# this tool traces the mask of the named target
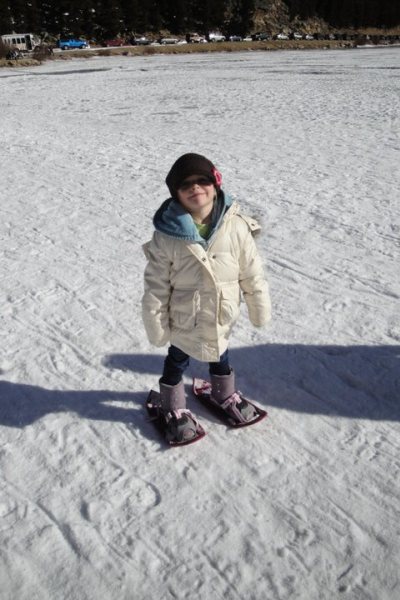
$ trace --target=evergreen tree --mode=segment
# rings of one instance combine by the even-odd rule
[[[39,28],[36,33],[40,33],[44,34],[46,33],[53,34],[57,31],[56,22],[56,16],[54,4],[52,0],[39,0],[40,23]]]
[[[84,36],[91,39],[95,34],[96,28],[96,14],[93,0],[76,0],[73,9],[73,20],[72,18],[74,36]]]
[[[180,33],[185,30],[191,21],[188,12],[190,9],[190,2],[183,0],[159,0],[161,19],[162,17],[163,26],[174,34]]]
[[[383,26],[387,28],[395,27],[395,26],[400,24],[400,8],[398,0],[382,0],[379,7],[378,16],[379,22],[379,26]]]
[[[228,14],[227,29],[228,34],[242,35],[242,36],[247,34],[251,28],[252,16],[255,6],[254,0],[230,0],[230,9]]]
[[[292,19],[297,16],[301,16],[303,15],[302,4],[301,0],[287,0],[287,2],[285,2],[287,5],[289,9],[289,14],[291,19]]]
[[[13,28],[12,20],[12,16],[8,0],[0,0],[0,35],[11,33]]]
[[[186,19],[185,22],[186,32],[194,32],[202,34],[208,33],[208,23],[211,0],[204,0],[202,3],[197,0],[185,0]]]
[[[26,19],[26,3],[22,0],[13,0],[12,4],[10,3],[11,14],[12,30],[18,33],[22,33],[26,32],[26,26],[27,28]]]
[[[130,32],[138,32],[141,30],[142,20],[142,8],[141,10],[140,0],[120,0],[120,3],[124,22],[124,26],[125,31]]]
[[[30,0],[30,2],[26,3],[25,14],[25,22],[26,32],[35,32],[40,31],[41,20],[39,8],[36,0]]]
[[[213,29],[219,29],[226,33],[243,35],[251,31],[252,19],[255,9],[260,8],[268,11],[271,5],[271,0],[28,0],[0,0],[0,29],[4,32],[46,32],[53,35],[81,35],[101,37],[109,37],[128,32],[142,33],[167,29],[173,34],[180,35],[193,31],[206,34]],[[320,17],[335,27],[394,27],[400,25],[400,0],[284,0],[291,18],[298,16],[302,19]]]
[[[158,0],[139,0],[139,8],[140,10],[138,27],[134,29],[137,32],[141,32],[160,31],[163,26],[162,18],[161,17],[160,8]]]
[[[225,0],[208,0],[205,3],[207,20],[205,24],[206,24],[206,30],[215,28],[220,29],[224,22],[225,13],[226,9],[226,4]]]
[[[214,29],[218,30],[223,29],[225,20],[226,4],[226,0],[204,0],[202,3],[195,0],[191,4],[191,15],[193,24],[192,28],[201,33],[207,35]]]
[[[316,0],[303,0],[301,3],[301,17],[305,19],[314,17],[316,14]]]
[[[118,0],[108,0],[105,2],[101,0],[94,1],[94,8],[96,12],[95,25],[95,34],[97,38],[102,39],[113,37],[121,33],[124,28],[124,25],[122,17],[123,14]]]

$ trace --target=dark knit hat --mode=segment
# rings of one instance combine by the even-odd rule
[[[204,156],[194,153],[187,153],[178,158],[170,170],[166,178],[166,182],[172,197],[176,197],[179,186],[187,177],[194,175],[201,175],[207,177],[215,186],[219,190],[222,178],[221,174],[217,170],[211,161]]]

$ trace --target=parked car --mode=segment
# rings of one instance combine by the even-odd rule
[[[303,36],[302,35],[302,34],[298,32],[294,32],[290,35],[291,39],[296,40],[301,40]]]
[[[238,35],[232,35],[229,37],[229,41],[232,42],[240,42],[242,41],[242,37]]]
[[[265,32],[260,32],[262,33],[255,34],[254,39],[260,41],[266,41],[271,40],[271,35]]]
[[[151,42],[151,40],[150,40],[144,36],[140,36],[138,37],[134,37],[130,40],[132,45],[149,45]]]
[[[102,45],[108,47],[121,47],[125,45],[126,43],[126,41],[124,39],[120,38],[114,38],[116,39],[112,39],[104,40],[104,41]]]
[[[162,38],[159,40],[160,44],[165,45],[171,45],[176,44],[180,41],[179,40],[178,38],[170,37],[164,37],[166,38]]]
[[[306,34],[304,37],[305,40],[314,40],[314,36],[311,34]]]
[[[289,38],[290,37],[286,34],[284,33],[280,33],[276,35],[276,39],[279,40],[288,40]]]
[[[73,49],[78,49],[89,48],[90,46],[86,40],[72,38],[70,39],[61,39],[57,41],[57,45],[60,49],[64,50]]]
[[[212,32],[211,34],[210,32],[208,37],[210,42],[223,42],[226,40],[225,36],[219,33]]]
[[[203,43],[207,42],[207,41],[204,36],[202,36],[197,33],[190,33],[186,34],[186,39],[187,43]]]

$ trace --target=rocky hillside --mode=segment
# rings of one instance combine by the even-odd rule
[[[283,0],[255,0],[255,10],[252,16],[252,32],[265,31],[273,34],[281,31],[298,30],[304,33],[328,33],[331,29],[344,30],[354,30],[372,35],[378,35],[384,29],[389,33],[398,34],[400,30],[400,8],[394,4],[387,8],[388,0],[382,3],[379,21],[379,27],[375,24],[372,12],[367,10],[367,2],[361,11],[363,18],[355,15],[353,21],[349,11],[347,25],[330,22],[321,15],[315,15],[302,19],[298,15],[291,19],[288,3]],[[340,22],[335,10],[330,13]],[[342,7],[342,19],[344,10]]]
[[[280,30],[285,27],[289,27],[290,23],[288,7],[283,0],[259,0],[256,4],[256,8],[253,19],[253,28],[257,31],[264,31],[264,30],[273,32],[277,30]]]
[[[290,19],[288,5],[282,0],[260,0],[256,1],[256,7],[253,18],[253,32],[262,31],[270,32],[273,34],[281,31],[298,30],[304,33],[320,32],[325,34],[329,29],[329,25],[323,19],[315,17],[304,20],[299,19],[298,17],[293,20]]]

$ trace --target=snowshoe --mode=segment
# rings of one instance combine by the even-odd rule
[[[162,408],[160,395],[156,390],[151,390],[146,401],[146,406],[150,419],[164,436],[170,446],[181,446],[190,444],[196,442],[206,435],[206,433],[201,425],[187,408],[177,409],[167,413]]]
[[[196,397],[219,418],[228,425],[235,428],[238,428],[252,425],[262,420],[267,416],[267,412],[251,402],[238,391],[234,392],[223,401],[217,402],[212,395],[212,386],[210,382],[203,379],[193,378],[193,392]]]

